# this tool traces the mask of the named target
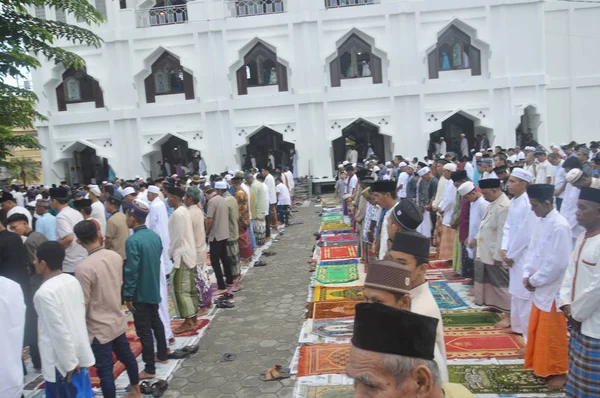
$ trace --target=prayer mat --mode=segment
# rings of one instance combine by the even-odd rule
[[[327,374],[345,374],[347,365],[349,358],[351,344],[314,344],[300,347],[300,355],[298,365],[298,370],[297,377]]]
[[[468,278],[465,278],[461,275],[453,270],[441,270],[443,277],[447,282],[454,283],[461,283],[468,280]]]
[[[434,270],[430,271],[428,271],[430,270],[426,271],[426,280],[430,282],[437,281],[446,281],[441,271]]]
[[[113,371],[114,380],[127,369],[124,364],[117,360],[116,356],[113,352],[113,364],[114,362]],[[98,377],[97,370],[94,366],[90,366],[89,370],[92,387],[96,388],[100,388],[100,378]],[[142,351],[142,347],[140,342],[132,341],[130,339],[129,343],[134,357],[138,357]]]
[[[428,285],[440,309],[444,310],[447,309],[456,309],[462,307],[466,307],[467,305],[464,301],[458,294],[455,290],[450,287],[447,282],[433,282]]]
[[[306,318],[311,319],[311,318],[318,319],[334,318],[353,317],[355,314],[355,309],[356,301],[336,301],[330,302],[324,301],[326,302],[313,302],[307,304],[308,312]]]
[[[300,385],[298,398],[350,398],[354,397],[354,393],[355,387],[352,385],[322,386],[318,386]]]
[[[318,265],[316,271],[316,280],[323,284],[333,284],[353,282],[359,279],[358,265],[354,263],[349,264],[331,265]]]
[[[325,223],[334,221],[336,222],[340,221],[343,222],[344,218],[342,214],[336,215],[337,214],[333,214],[331,215],[325,215],[321,217],[321,223]]]
[[[357,258],[357,253],[356,246],[350,245],[345,246],[329,247],[323,247],[321,250],[321,260],[336,260],[340,259]]]
[[[519,350],[525,346],[522,337],[512,334],[509,329],[502,329],[481,327],[475,330],[471,329],[460,329],[444,330],[444,337],[446,348],[447,359],[486,358],[520,358]]]
[[[311,332],[319,336],[330,338],[351,338],[353,334],[354,317],[347,317],[343,318],[323,319],[317,319],[313,320]]]
[[[452,264],[447,261],[443,260],[436,260],[434,261],[430,261],[428,268],[430,270],[435,270],[448,269],[448,270],[452,269]]]
[[[535,376],[532,371],[524,369],[522,364],[512,364],[510,365],[449,365],[448,368],[450,382],[461,384],[474,394],[536,394],[536,396],[543,396],[550,393],[557,393],[548,390],[544,379]]]
[[[314,289],[313,301],[364,301],[363,288],[362,286],[348,287],[332,287],[316,286]]]
[[[353,242],[358,240],[358,236],[355,234],[342,234],[338,235],[323,235],[320,239],[324,242],[338,242],[349,241]]]
[[[347,230],[350,232],[351,228],[350,224],[344,223],[331,223],[329,224],[321,225],[321,230],[329,232],[333,231],[342,230]]]
[[[464,310],[446,311],[442,313],[442,320],[444,325],[444,329],[452,329],[456,328],[467,329],[471,329],[485,327],[493,327],[501,320],[501,316],[497,313],[491,312],[487,312],[475,309]]]

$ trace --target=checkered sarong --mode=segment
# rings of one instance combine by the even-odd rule
[[[600,339],[588,337],[579,332],[572,330],[570,339],[569,356],[569,368],[568,381],[566,387],[566,397],[575,398],[585,398],[600,397]]]

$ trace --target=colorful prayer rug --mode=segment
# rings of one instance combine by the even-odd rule
[[[321,225],[321,230],[323,231],[332,232],[330,231],[346,230],[350,231],[351,227],[350,224],[344,223],[331,223],[329,224]]]
[[[502,329],[481,327],[476,330],[470,329],[460,329],[444,330],[444,337],[446,348],[447,359],[486,358],[520,358],[519,350],[525,346],[522,337],[513,334],[507,329]]]
[[[426,280],[430,282],[439,281],[446,281],[441,271],[435,270],[430,270],[426,271]]]
[[[336,222],[343,222],[344,218],[342,214],[335,214],[331,215],[325,215],[321,217],[321,223]]]
[[[358,240],[358,236],[355,234],[342,234],[338,235],[323,235],[320,239],[324,242],[338,242],[349,241],[353,242]]]
[[[356,246],[350,245],[345,246],[329,247],[325,247],[321,248],[321,260],[334,260],[352,258],[357,258],[357,253]]]
[[[345,246],[350,245],[357,247],[358,245],[358,240],[354,240],[356,241],[352,241],[334,242],[323,242],[322,246],[325,247]]]
[[[433,282],[429,284],[432,293],[440,309],[444,310],[447,309],[456,309],[462,307],[466,307],[467,305],[461,297],[449,286],[447,282]]]
[[[332,318],[353,317],[355,314],[355,309],[356,301],[334,301],[330,302],[326,301],[324,302],[313,302],[308,304],[308,312],[306,318],[311,319],[309,318],[319,319]]]
[[[451,329],[456,328],[467,329],[471,329],[485,327],[494,327],[496,323],[500,321],[501,317],[498,313],[481,311],[476,309],[469,309],[467,310],[462,310],[446,311],[442,313],[442,320],[444,325],[444,329]]]
[[[429,266],[428,264],[428,269],[431,270],[436,269],[434,270],[447,269],[452,269],[452,264],[447,261],[441,260],[436,260],[434,261],[430,261]]]
[[[119,361],[117,359],[113,352],[113,364],[114,362],[113,371],[113,375],[115,379],[125,371],[125,365]],[[100,379],[98,376],[95,366],[91,366],[89,369],[90,376],[93,388],[100,388]],[[140,342],[130,340],[129,343],[134,356],[135,357],[139,356],[142,351],[142,347]]]
[[[347,317],[343,318],[323,319],[317,319],[313,320],[311,332],[319,336],[330,338],[351,338],[353,334],[354,317]]]
[[[299,388],[298,398],[350,398],[354,397],[354,393],[355,387],[352,385],[324,386],[315,386],[301,385]]]
[[[318,265],[316,271],[316,280],[323,284],[332,284],[353,282],[359,279],[358,265],[353,263],[348,264],[332,265]]]
[[[363,290],[364,288],[360,286],[350,287],[332,287],[316,286],[314,289],[313,301],[363,301],[364,299]]]
[[[298,370],[297,377],[318,375],[327,374],[345,374],[346,370],[346,366],[348,362],[351,344],[314,344],[300,347],[300,355],[298,365]]]
[[[461,384],[474,394],[537,394],[534,396],[543,396],[552,392],[546,388],[546,382],[542,379],[535,376],[532,371],[523,369],[523,364],[509,365],[449,365],[448,368],[450,382]]]

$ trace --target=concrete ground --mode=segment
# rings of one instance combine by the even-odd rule
[[[207,398],[293,397],[294,378],[271,382],[262,382],[259,377],[261,372],[277,363],[288,367],[298,344],[299,333],[304,320],[309,279],[308,260],[315,241],[313,234],[318,230],[319,219],[315,213],[319,208],[311,207],[298,207],[292,222],[304,223],[290,226],[269,249],[277,255],[262,258],[269,265],[250,269],[243,279],[243,289],[235,295],[235,308],[220,310],[201,339],[198,353],[185,360],[174,376],[164,397],[190,398],[194,397]],[[234,353],[237,357],[233,362],[219,362],[224,353]]]

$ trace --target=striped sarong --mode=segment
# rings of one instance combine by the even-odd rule
[[[199,303],[200,308],[208,308],[212,302],[212,292],[210,280],[206,264],[198,264],[195,269],[195,278]]]
[[[442,232],[440,245],[439,250],[439,260],[453,260],[453,254],[456,230],[442,224]]]
[[[260,246],[264,245],[266,236],[266,223],[264,218],[260,219],[256,218],[258,219],[253,220],[253,224],[255,237],[256,245]]]
[[[182,318],[186,318],[194,317],[197,313],[199,303],[196,287],[195,271],[196,267],[190,269],[181,261],[180,267],[175,269],[175,272],[172,273],[172,285],[174,289],[174,295],[175,301],[179,314]]]
[[[503,267],[490,264],[486,264],[476,259],[474,271],[474,300],[476,305],[493,307],[504,312],[510,312],[511,304],[511,297],[508,291],[509,281],[509,270]]]
[[[600,340],[586,336],[579,332],[572,330],[571,332],[569,352],[569,368],[568,381],[566,387],[566,397],[573,398],[593,398],[600,397]]]
[[[453,257],[452,261],[453,269],[456,272],[460,274],[462,271],[462,246],[459,239],[459,232],[455,233],[455,234],[453,250]]]
[[[226,255],[228,258],[231,265],[232,275],[235,277],[239,276],[241,271],[240,266],[240,254],[239,245],[237,240],[231,241],[228,240],[226,246]]]

